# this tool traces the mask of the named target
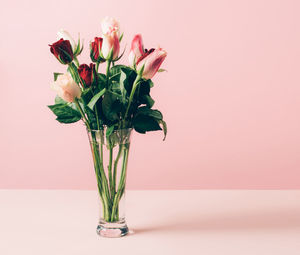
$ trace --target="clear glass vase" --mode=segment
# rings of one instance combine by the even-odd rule
[[[92,153],[98,189],[100,205],[100,215],[99,224],[97,227],[97,232],[100,236],[109,237],[120,237],[126,235],[128,232],[128,228],[125,219],[125,195],[126,177],[130,143],[130,138],[132,129],[122,129],[115,131],[108,135],[105,130],[96,130],[88,131],[88,135]]]

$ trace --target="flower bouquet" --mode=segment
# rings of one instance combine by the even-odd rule
[[[83,47],[79,38],[76,43],[69,33],[63,30],[58,31],[58,41],[49,46],[51,52],[61,64],[66,65],[67,73],[54,73],[54,81],[51,86],[56,92],[55,104],[47,106],[57,116],[56,120],[65,124],[73,123],[82,120],[86,127],[91,148],[96,176],[101,208],[99,224],[96,232],[102,236],[115,237],[126,235],[129,231],[125,221],[124,202],[127,166],[130,143],[130,136],[133,129],[140,133],[145,133],[150,131],[163,130],[165,139],[167,131],[167,126],[160,111],[153,109],[154,101],[150,95],[150,90],[153,86],[151,79],[157,72],[164,71],[159,69],[167,54],[163,49],[159,48],[147,50],[143,46],[141,35],[137,35],[133,38],[129,55],[129,66],[115,64],[123,55],[125,50],[120,55],[120,43],[124,34],[120,34],[119,24],[115,19],[105,18],[101,24],[103,36],[95,38],[90,44],[90,56],[92,63],[88,64],[80,64],[77,57],[82,53]],[[107,70],[102,74],[99,70]]]

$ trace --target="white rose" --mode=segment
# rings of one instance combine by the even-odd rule
[[[51,84],[51,88],[55,91],[56,91],[57,95],[67,102],[73,102],[75,98],[80,98],[81,94],[81,90],[80,88],[75,81],[74,81],[69,73],[67,73],[58,76],[56,81]]]
[[[101,24],[101,28],[104,35],[113,33],[114,31],[119,37],[119,22],[115,19],[110,17],[106,17],[102,20]]]
[[[112,32],[112,33],[104,35],[103,38],[103,42],[101,50],[104,57],[105,58],[107,59],[111,49],[113,48],[113,54],[112,58],[114,61],[117,57],[118,58],[120,48],[119,39],[116,33],[117,32]]]

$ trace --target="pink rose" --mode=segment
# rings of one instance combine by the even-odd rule
[[[108,59],[111,49],[113,48],[113,53],[112,60],[114,60],[118,58],[119,53],[120,49],[119,38],[116,32],[111,32],[113,33],[103,35],[103,41],[101,50],[102,54],[105,59]]]
[[[69,73],[67,73],[58,76],[56,81],[51,84],[51,88],[55,91],[56,91],[57,95],[67,102],[73,102],[75,98],[80,98],[81,94],[81,90],[75,81],[74,81]]]
[[[146,79],[151,79],[156,73],[163,62],[167,55],[167,52],[161,48],[147,50],[147,49],[144,50],[142,39],[141,35],[136,35],[133,40],[131,46],[131,48],[129,56],[129,64],[132,66],[136,65],[136,68],[139,72],[144,65],[144,68],[142,76],[142,77]]]
[[[137,63],[137,70],[141,70],[142,66],[144,66],[144,68],[142,76],[144,79],[150,79],[156,74],[167,55],[166,51],[160,48],[156,49],[152,49],[144,53],[144,55],[138,59]]]
[[[119,28],[120,30],[119,22],[113,18],[109,17],[105,17],[101,22],[101,28],[104,35],[106,34],[110,34],[114,32],[116,32],[119,37]]]
[[[133,67],[134,65],[137,61],[144,53],[142,38],[140,34],[137,34],[133,39],[131,45],[131,47],[129,55],[129,65]]]
[[[112,49],[113,49],[113,53],[112,60],[114,60],[118,58],[119,53],[120,49],[119,38],[119,22],[112,18],[107,17],[101,22],[101,26],[103,34],[103,41],[101,51],[104,58],[107,59],[111,50]]]

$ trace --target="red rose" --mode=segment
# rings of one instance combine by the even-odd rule
[[[91,47],[90,56],[93,62],[98,62],[105,61],[105,60],[101,58],[100,53],[102,46],[103,38],[99,37],[95,37],[94,42],[91,43]]]
[[[69,40],[65,40],[61,39],[60,40],[56,42],[51,45],[50,46],[49,44],[51,53],[63,64],[67,64],[73,61],[73,53],[71,45]]]
[[[93,82],[95,78],[95,64],[91,63],[89,67],[87,64],[83,64],[78,67],[78,72],[82,81],[83,87],[90,87]]]

